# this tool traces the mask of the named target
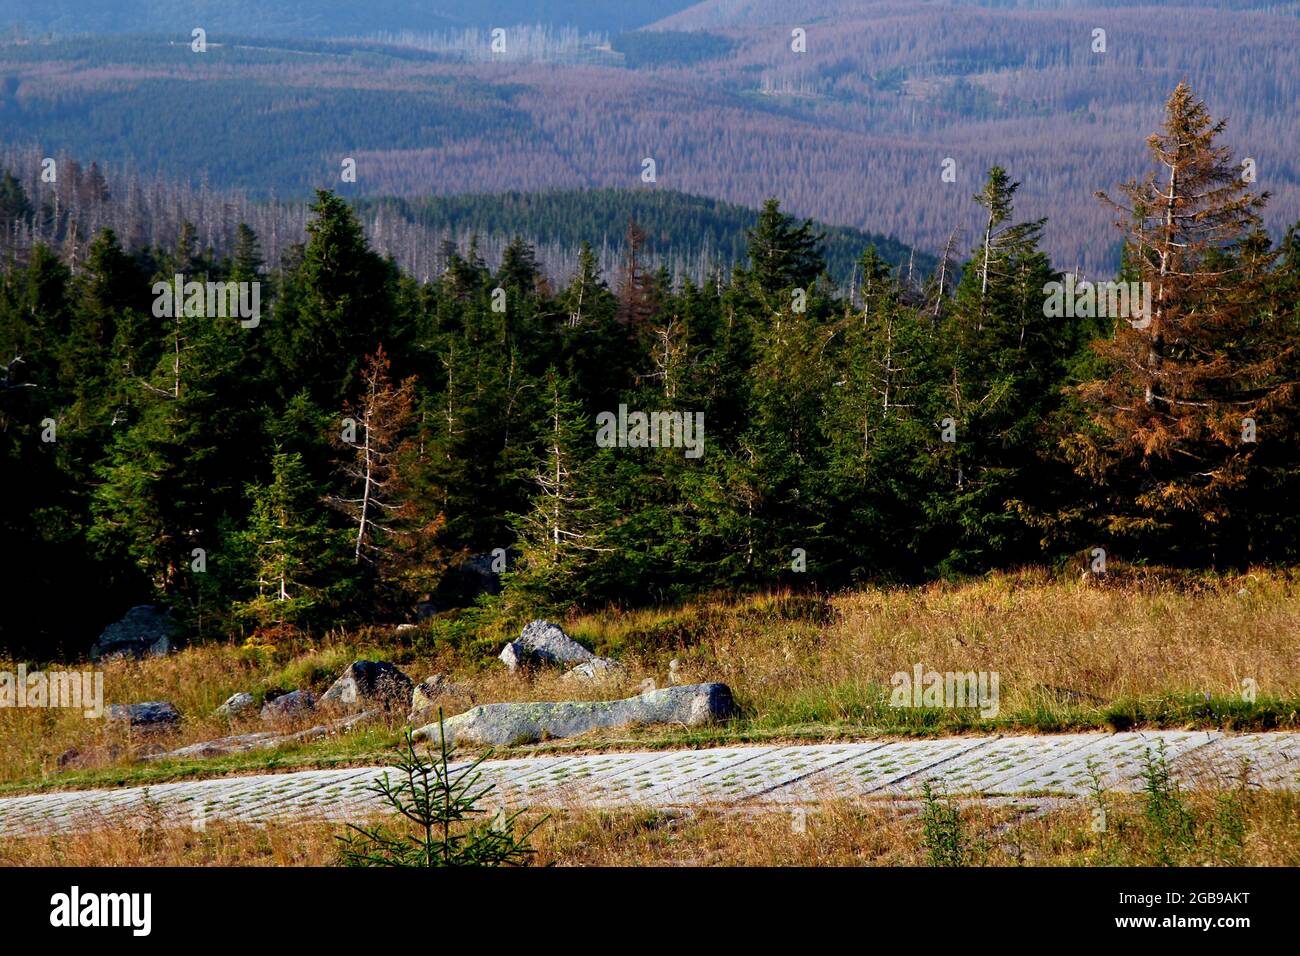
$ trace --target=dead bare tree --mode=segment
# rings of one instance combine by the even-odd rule
[[[388,537],[400,533],[392,522],[401,509],[399,464],[408,447],[404,434],[413,416],[414,378],[409,378],[396,385],[391,381],[388,358],[381,345],[368,359],[362,378],[362,397],[348,409],[343,439],[354,451],[341,470],[358,493],[356,497],[329,496],[326,500],[330,506],[349,516],[357,527],[354,550],[355,563],[378,563],[394,554],[387,544]]]

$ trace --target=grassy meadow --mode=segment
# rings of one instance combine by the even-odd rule
[[[649,679],[664,687],[674,658],[678,682],[723,681],[734,690],[742,715],[728,725],[694,729],[662,727],[626,728],[497,753],[822,740],[983,732],[1046,732],[1142,728],[1300,729],[1300,579],[1267,571],[1227,577],[1115,576],[1103,584],[1035,571],[915,587],[875,588],[822,596],[783,593],[703,599],[679,607],[629,611],[612,608],[563,620],[566,631],[598,653],[616,656],[627,666],[626,680],[609,685],[562,681],[559,672],[508,673],[493,655],[521,623],[493,621],[476,611],[453,613],[407,630],[375,628],[312,639],[297,635],[260,647],[210,642],[161,658],[104,664],[106,704],[168,699],[184,716],[180,730],[157,737],[127,732],[69,710],[0,710],[0,793],[151,783],[199,776],[382,762],[402,735],[402,714],[314,742],[208,759],[141,761],[145,754],[231,734],[267,730],[256,716],[232,721],[212,714],[231,693],[309,688],[319,695],[354,658],[390,659],[417,682],[432,673],[446,673],[463,691],[444,702],[449,714],[478,703],[628,696]],[[972,709],[890,707],[890,676],[918,665],[937,671],[997,671],[1000,676],[1000,713],[987,719]],[[90,665],[25,661],[28,669]],[[304,718],[288,731],[322,723],[318,716]],[[0,661],[0,669],[14,670],[19,661]]]

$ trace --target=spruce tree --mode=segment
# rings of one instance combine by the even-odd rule
[[[415,592],[425,591],[443,562],[434,541],[443,523],[435,508],[416,500],[414,493],[415,449],[412,439],[415,409],[415,377],[393,383],[388,355],[381,345],[367,360],[361,376],[361,395],[347,406],[340,436],[348,451],[339,466],[346,488],[326,498],[328,504],[349,518],[353,565],[378,586],[373,595],[380,609],[397,610]]]
[[[936,338],[928,315],[920,315],[904,301],[906,289],[871,247],[863,255],[860,309],[847,307],[836,331],[835,369],[826,407],[830,450],[824,481],[815,483],[827,529],[817,565],[828,575],[842,580],[874,576],[915,575],[925,566],[926,554],[923,544],[928,520],[921,505],[935,490],[919,472],[932,453],[933,423],[939,417],[935,398],[940,386],[936,356]]]
[[[625,234],[623,258],[617,286],[617,295],[619,304],[618,321],[629,328],[633,335],[645,330],[656,308],[654,283],[646,265],[646,235],[643,229],[629,217]]]
[[[1226,122],[1214,120],[1186,83],[1180,83],[1168,100],[1161,130],[1146,141],[1153,168],[1144,178],[1124,184],[1120,202],[1098,195],[1122,215],[1127,258],[1137,278],[1151,290],[1150,319],[1116,320],[1112,334],[1093,344],[1105,371],[1077,389],[1090,426],[1069,441],[1069,455],[1080,473],[1094,481],[1100,494],[1102,533],[1169,560],[1178,555],[1221,561],[1241,560],[1251,545],[1241,537],[1250,508],[1247,492],[1254,456],[1293,408],[1295,387],[1283,373],[1294,348],[1279,313],[1268,308],[1270,267],[1277,253],[1257,236],[1267,193],[1255,193],[1220,138]]]
[[[252,507],[246,524],[232,542],[248,571],[245,586],[254,592],[235,605],[236,616],[262,626],[297,624],[326,612],[351,587],[347,566],[349,538],[347,532],[331,528],[320,505],[320,498],[299,454],[276,451],[271,458],[271,479],[264,484],[250,484],[246,491]]]
[[[159,597],[171,602],[185,613],[197,613],[200,599],[213,594],[207,560],[220,561],[223,522],[242,510],[241,489],[249,474],[249,444],[257,445],[256,407],[228,400],[238,393],[251,403],[258,397],[255,376],[250,377],[247,355],[254,347],[256,330],[242,328],[237,318],[190,313],[178,305],[173,315],[149,319],[164,345],[151,371],[122,382],[130,403],[131,417],[112,426],[112,443],[97,467],[99,482],[93,490],[91,540],[107,551],[129,555]],[[201,281],[210,277],[202,272],[194,277]]]
[[[314,216],[307,226],[309,237],[300,263],[288,278],[267,332],[278,364],[278,380],[297,389],[305,387],[318,405],[329,408],[354,393],[365,357],[373,352],[381,339],[401,350],[407,330],[398,327],[392,277],[388,264],[370,249],[357,219],[345,201],[332,193],[320,189],[310,209]]]
[[[929,440],[935,455],[921,467],[934,489],[927,502],[939,549],[945,551],[934,567],[944,571],[972,570],[1019,558],[1033,549],[1033,535],[1018,513],[1039,506],[1051,483],[1043,473],[1043,455],[1048,439],[1042,423],[1057,405],[1063,363],[1078,342],[1077,317],[1049,317],[1044,307],[1047,284],[1060,278],[1039,246],[1045,220],[1016,221],[1014,197],[1019,185],[1001,167],[993,167],[975,201],[984,210],[985,228],[958,285],[952,306],[937,330],[943,368]]]
[[[510,599],[536,607],[555,606],[582,599],[599,558],[613,550],[606,541],[614,516],[600,496],[594,422],[583,413],[562,376],[554,367],[547,370],[540,384],[546,408],[544,424],[538,433],[543,449],[529,475],[536,492],[526,513],[510,515],[521,554],[520,570],[506,577]]]
[[[20,181],[14,177],[11,171],[6,170],[0,178],[0,233],[11,234],[18,228],[31,223],[34,215],[33,208]]]
[[[765,202],[754,227],[746,232],[748,265],[742,274],[764,298],[771,298],[791,287],[810,288],[825,267],[822,251],[823,235],[816,232],[810,219],[797,226],[793,217],[781,212],[779,200],[770,197]]]

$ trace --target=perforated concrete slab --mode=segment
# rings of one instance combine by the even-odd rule
[[[1071,758],[1098,740],[1094,735],[1063,735],[1048,737],[1013,736],[1001,738],[958,757],[944,765],[922,775],[914,782],[916,790],[925,782],[940,784],[949,791],[997,794],[1058,790],[1074,762]]]
[[[1164,731],[1160,732],[1116,734],[1101,738],[1075,755],[1076,761],[1068,769],[1072,776],[1073,786],[1059,788],[1065,792],[1086,793],[1090,786],[1087,770],[1089,762],[1096,769],[1101,785],[1109,790],[1132,791],[1141,788],[1143,771],[1149,759],[1156,759],[1162,752],[1177,768],[1180,762],[1194,754],[1209,753],[1209,749],[1222,735],[1216,732]]]
[[[855,751],[848,759],[837,763],[826,769],[776,787],[763,794],[763,798],[775,802],[807,802],[831,798],[846,798],[877,793],[902,793],[907,791],[906,783],[925,771],[934,769],[967,753],[988,746],[999,738],[950,738],[944,739],[898,741],[874,745],[855,745]]]
[[[642,775],[654,775],[653,768],[671,759],[672,752],[652,753],[616,753],[553,758],[529,761],[527,769],[517,770],[509,766],[516,761],[507,761],[495,766],[483,765],[485,782],[493,783],[496,788],[491,798],[512,805],[535,800],[550,804],[574,803],[599,800],[611,794],[623,793],[629,788],[623,784]]]
[[[1104,736],[1086,734],[1003,737],[924,771],[895,788],[914,796],[928,782],[954,793],[977,793],[987,795],[1037,794],[1080,795],[1091,790],[1094,770],[1106,789],[1129,789],[1139,778],[1148,754],[1158,754],[1161,742],[1170,761],[1214,741],[1214,736],[1205,733],[1163,732],[1159,735],[1131,734]]]
[[[668,754],[667,759],[650,767],[641,768],[629,775],[620,775],[611,781],[613,789],[603,798],[603,802],[624,802],[654,805],[687,805],[705,802],[700,796],[704,781],[739,772],[743,768],[753,766],[772,753],[773,747],[725,747],[701,751],[675,751]]]
[[[741,746],[691,750],[548,756],[483,762],[478,787],[493,786],[486,803],[504,807],[619,806],[764,806],[815,802],[827,798],[914,800],[928,780],[954,795],[995,800],[1026,796],[1070,799],[1089,792],[1094,770],[1107,790],[1128,791],[1140,788],[1146,761],[1162,750],[1186,786],[1224,786],[1241,777],[1243,761],[1249,761],[1250,785],[1275,789],[1300,789],[1300,733],[1233,734],[1179,731],[1143,733],[983,737],[877,741],[799,746]],[[354,820],[383,810],[383,802],[371,789],[388,768],[372,767],[309,771],[171,783],[151,787],[63,792],[0,799],[0,836],[123,826],[201,826],[219,820],[256,823],[279,819]],[[460,761],[450,768],[454,777],[469,766]]]
[[[493,768],[486,777],[500,785],[491,797],[513,805],[523,802],[547,805],[685,804],[699,802],[695,797],[695,785],[699,780],[755,760],[771,752],[772,748],[758,747],[716,748],[699,751],[665,751],[650,753],[621,753],[554,758],[548,761],[531,761],[527,772],[510,775],[501,781],[499,769]]]
[[[862,745],[858,744],[799,746],[770,750],[741,763],[720,768],[717,772],[696,781],[690,789],[691,803],[711,803],[744,801],[775,791],[789,789],[827,770],[882,749],[888,744]]]
[[[1243,769],[1250,784],[1269,789],[1300,790],[1300,734],[1278,733],[1258,733],[1242,735],[1221,736],[1203,750],[1186,755],[1183,769],[1187,778],[1205,785],[1231,785],[1242,778]]]

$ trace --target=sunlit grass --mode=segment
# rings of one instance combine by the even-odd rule
[[[602,685],[563,681],[560,672],[510,673],[496,661],[500,624],[469,640],[449,640],[445,621],[402,632],[376,628],[259,650],[218,643],[188,648],[167,658],[104,665],[107,703],[170,700],[185,717],[181,730],[158,739],[130,735],[67,710],[0,710],[0,790],[154,782],[200,775],[375,762],[400,734],[403,714],[360,731],[290,747],[198,761],[137,762],[149,747],[170,749],[226,735],[267,729],[254,717],[232,723],[212,713],[232,693],[308,688],[319,694],[356,657],[391,659],[415,681],[440,671],[466,690],[444,703],[448,713],[494,701],[588,699],[633,695],[647,678],[665,687],[673,658],[681,682],[724,681],[734,690],[742,715],[726,727],[626,727],[539,746],[551,751],[999,732],[1051,732],[1145,728],[1300,729],[1300,585],[1291,575],[1269,572],[1168,583],[1155,575],[1102,586],[1033,571],[913,588],[874,588],[828,596],[776,595],[704,597],[679,607],[588,613],[562,622],[571,634],[600,653],[618,655],[628,668],[624,681]],[[999,711],[994,718],[972,709],[889,707],[890,678],[917,665],[936,671],[996,671],[1000,677]],[[81,753],[78,769],[59,768],[59,756],[74,748]],[[298,722],[300,728],[323,720],[315,715]]]

